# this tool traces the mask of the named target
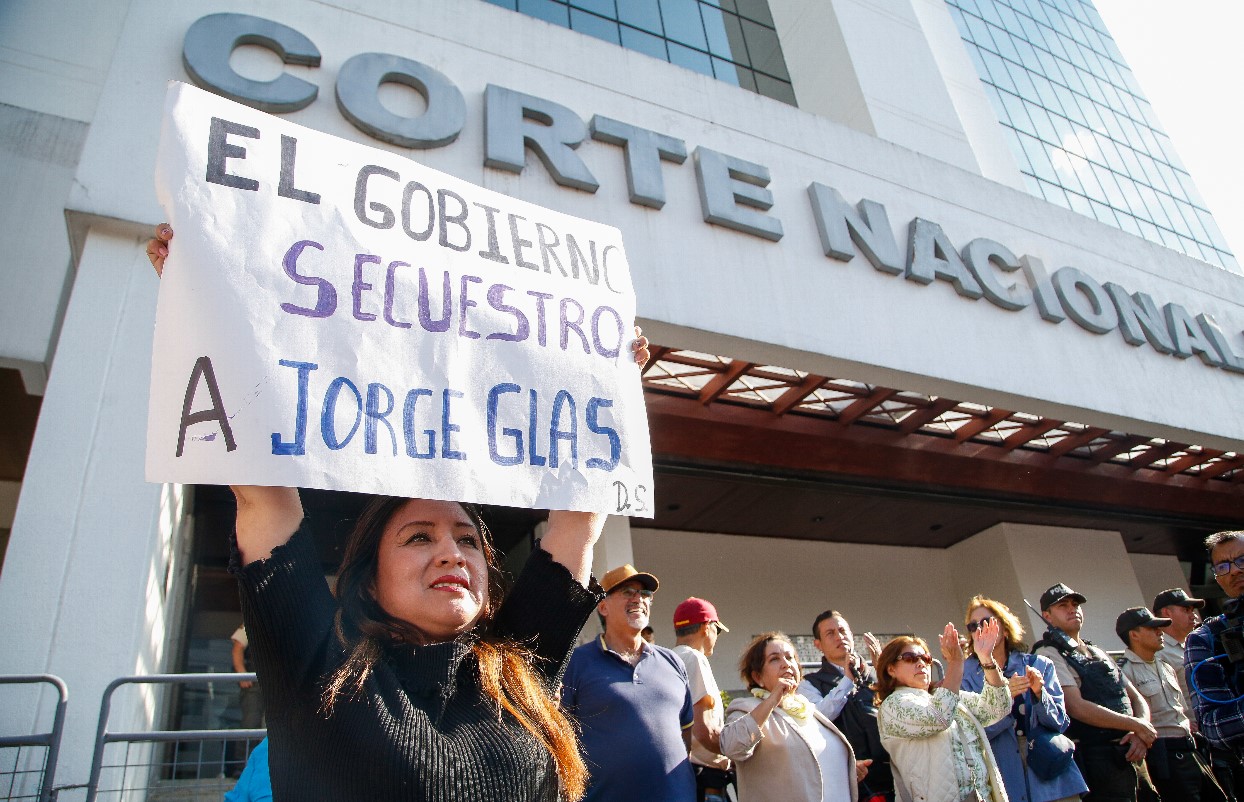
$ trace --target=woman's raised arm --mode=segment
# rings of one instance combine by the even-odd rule
[[[297,489],[285,487],[233,486],[232,490],[237,501],[237,513],[236,528],[238,544],[244,564],[267,558],[274,548],[288,541],[302,521],[303,512]],[[160,223],[155,230],[155,236],[147,242],[146,253],[158,277],[162,275],[173,233],[169,223]]]

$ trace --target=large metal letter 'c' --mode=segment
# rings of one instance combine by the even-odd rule
[[[320,52],[308,38],[292,28],[263,18],[237,13],[219,13],[202,17],[192,24],[184,37],[182,58],[186,71],[197,86],[269,113],[289,113],[306,107],[316,99],[319,90],[316,85],[285,73],[270,81],[258,81],[245,78],[233,70],[229,63],[230,54],[241,45],[259,45],[277,54],[284,63],[318,67],[321,60]]]

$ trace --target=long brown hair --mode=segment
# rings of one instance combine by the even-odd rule
[[[1005,653],[1028,651],[1022,639],[1025,631],[1021,621],[1006,605],[998,601],[977,594],[968,603],[964,620],[965,626],[969,623],[973,612],[978,608],[986,608],[999,623],[1001,635],[1005,643]],[[974,654],[972,636],[970,632],[964,649],[965,655],[970,657]]]
[[[874,691],[874,704],[880,705],[882,701],[896,690],[898,686],[897,680],[890,674],[888,669],[896,663],[906,647],[913,645],[923,648],[925,652],[931,654],[927,644],[922,638],[904,635],[895,638],[885,645],[875,664],[876,682],[869,687]]]
[[[459,503],[476,527],[487,566],[487,601],[473,629],[472,651],[478,666],[482,690],[495,703],[499,717],[504,709],[552,755],[564,798],[572,802],[584,796],[588,774],[574,729],[555,699],[555,693],[533,669],[531,652],[513,641],[494,636],[489,628],[507,588],[488,529],[475,505]],[[335,634],[348,653],[344,662],[329,676],[322,698],[322,710],[330,715],[336,700],[360,693],[386,643],[397,641],[420,645],[428,640],[417,626],[391,616],[379,603],[373,592],[381,537],[389,518],[409,499],[385,496],[372,499],[362,511],[346,544],[336,588],[338,607],[334,622]]]

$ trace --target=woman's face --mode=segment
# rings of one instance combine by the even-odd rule
[[[400,505],[384,526],[379,545],[373,591],[377,601],[388,614],[419,628],[433,643],[450,640],[475,624],[488,603],[488,573],[481,535],[468,513],[457,502],[411,499]]]
[[[797,656],[791,644],[780,640],[774,640],[766,644],[762,666],[760,672],[753,674],[753,679],[766,690],[772,692],[776,690],[779,679],[784,677],[793,680],[796,685],[800,679],[800,669]]]
[[[981,606],[974,609],[969,616],[969,625],[968,630],[974,647],[977,633],[981,623],[988,620],[997,618],[989,608]],[[1007,632],[1004,624],[999,618],[999,634],[998,643],[1004,643],[1007,636]]]
[[[926,650],[918,644],[912,643],[903,647],[898,659],[886,669],[899,685],[928,691],[931,680],[931,657]]]

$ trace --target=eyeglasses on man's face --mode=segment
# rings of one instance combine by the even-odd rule
[[[1233,559],[1212,564],[1212,570],[1215,576],[1224,576],[1228,574],[1233,566],[1238,570],[1244,571],[1244,554]]]
[[[974,634],[982,627],[989,622],[994,620],[994,616],[990,615],[980,619],[975,622],[969,622],[966,626],[967,631]]]
[[[928,653],[910,651],[901,653],[897,659],[900,663],[915,664],[919,663],[928,666],[932,664],[933,660]]]
[[[625,587],[613,592],[621,596],[629,601],[638,598],[647,601],[651,601],[655,591],[639,588]]]

